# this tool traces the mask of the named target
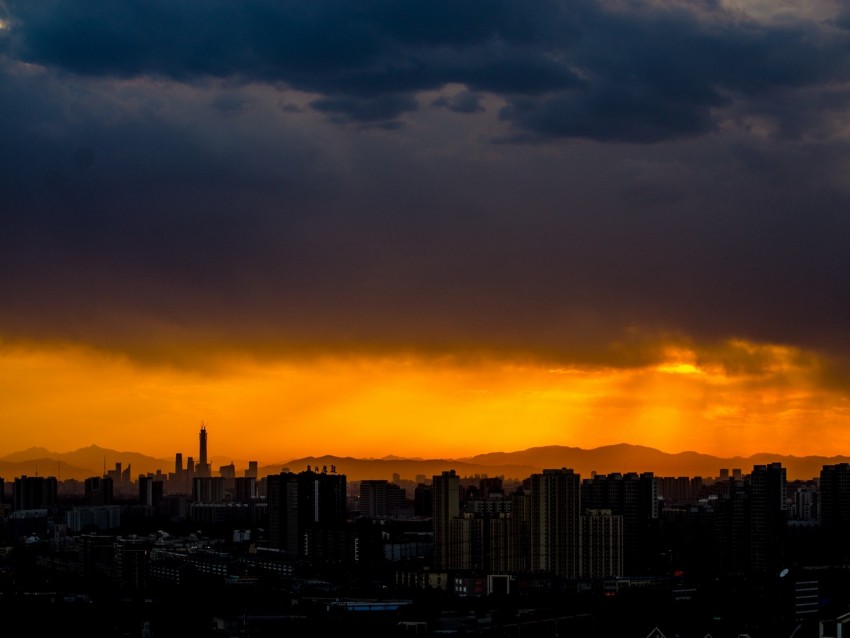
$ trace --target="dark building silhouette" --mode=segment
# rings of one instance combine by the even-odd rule
[[[92,477],[85,479],[84,485],[86,505],[92,506],[113,505],[113,480],[108,477]]]
[[[252,476],[245,476],[234,478],[234,490],[232,500],[239,503],[249,503],[257,498],[257,493],[256,478]]]
[[[587,509],[581,517],[582,549],[582,566],[581,573],[584,578],[597,579],[619,577],[623,576],[623,516],[612,514],[611,510]]]
[[[720,576],[744,577],[750,574],[778,573],[785,563],[787,538],[786,503],[786,470],[778,462],[767,465],[756,465],[750,474],[741,479],[729,478],[711,485],[711,494],[699,503],[681,509],[665,511],[668,541],[675,547],[673,560],[677,568],[699,578],[710,578]]]
[[[140,476],[138,481],[139,491],[139,500],[140,504],[157,509],[162,501],[164,489],[163,481],[157,480],[151,476]]]
[[[713,530],[713,539],[709,541],[713,544],[713,560],[711,564],[719,575],[744,574],[749,569],[749,532],[750,492],[748,484],[744,480],[727,479],[724,483],[723,491],[712,500],[713,508],[706,513],[710,515],[710,522],[703,522],[703,526],[710,526]],[[704,544],[704,549],[708,550],[712,545]]]
[[[201,477],[197,476],[193,479],[192,490],[192,501],[198,503],[220,503],[225,501],[225,491],[226,481],[221,477]]]
[[[124,492],[127,488],[131,486],[132,481],[131,476],[131,464],[128,465],[126,469],[122,469],[122,462],[116,462],[114,469],[104,471],[104,478],[107,478],[113,481],[113,489],[116,489],[120,492]]]
[[[824,544],[824,550],[834,564],[844,564],[850,560],[850,544],[848,540],[850,536],[850,464],[845,463],[830,465],[824,465],[820,473],[819,492],[819,515]]]
[[[582,510],[609,510],[613,516],[622,516],[623,569],[625,574],[630,575],[648,574],[651,570],[653,559],[653,550],[657,533],[658,514],[657,481],[652,473],[639,474],[631,472],[626,474],[614,473],[606,475],[597,475],[582,481],[581,494]]]
[[[191,489],[191,479],[189,470],[183,467],[183,457],[182,453],[176,453],[175,458],[175,463],[174,472],[168,475],[168,492],[174,494],[187,494]],[[189,461],[191,464],[191,456]]]
[[[434,568],[441,571],[451,569],[450,550],[452,541],[451,532],[454,519],[460,515],[460,479],[454,470],[448,470],[432,477],[432,515],[434,538]]]
[[[749,479],[750,503],[749,528],[749,565],[752,570],[760,572],[778,572],[784,561],[786,514],[785,506],[786,488],[786,470],[777,462],[766,465],[755,465]]]
[[[504,495],[503,480],[501,477],[486,477],[479,480],[479,486],[480,498],[487,499],[494,495]]]
[[[466,498],[462,505],[462,512],[452,520],[449,533],[449,570],[470,570],[477,573],[507,573],[511,568],[513,546],[511,540],[511,500],[505,498],[501,486],[501,479],[479,478],[473,483],[468,483],[465,490]]]
[[[580,525],[581,499],[580,476],[571,469],[563,468],[559,470],[547,469],[540,474],[531,474],[531,482],[530,569],[535,572],[544,572],[566,578],[577,578],[581,572],[580,555],[581,534]]]
[[[298,479],[297,474],[289,472],[281,472],[280,474],[266,476],[269,525],[268,539],[270,547],[280,550],[288,560],[293,560],[299,556],[299,524]]]
[[[666,477],[656,477],[657,496],[667,505],[672,505],[690,503],[694,502],[698,499],[702,485],[702,481],[701,477],[695,477],[681,476],[675,477],[670,476]]]
[[[272,548],[278,549],[291,559],[311,557],[321,562],[323,556],[315,556],[316,552],[328,551],[328,545],[333,544],[335,535],[347,520],[346,495],[346,476],[341,474],[318,472],[309,469],[297,474],[286,472],[268,476],[267,494],[269,525],[269,543]],[[318,541],[318,547],[311,547],[308,542],[310,535]]]
[[[791,503],[791,520],[800,521],[815,523],[820,520],[819,509],[819,491],[817,485],[817,479],[806,481],[797,480],[792,482],[788,482],[786,490],[788,498]]]
[[[511,563],[510,570],[514,572],[528,572],[531,568],[531,500],[530,489],[520,487],[510,496],[511,504],[510,534],[511,538]]]
[[[206,427],[202,424],[199,434],[199,459],[194,468],[194,476],[205,478],[211,476],[211,467],[207,455],[207,444],[208,440]]]
[[[185,475],[180,492],[186,494],[191,494],[193,488],[195,475],[195,462],[193,456],[187,457]]]
[[[683,576],[693,581],[699,581],[703,579],[714,579],[720,571],[717,556],[718,535],[715,529],[716,518],[714,507],[704,502],[691,505],[665,508],[661,514],[661,540],[664,556],[658,568],[662,573]]]
[[[13,506],[15,510],[23,510],[47,508],[55,505],[57,501],[57,491],[58,483],[56,477],[31,477],[23,475],[15,479],[14,486]]]
[[[396,515],[407,508],[406,491],[399,486],[386,480],[362,480],[360,484],[360,515],[371,518],[382,518]]]
[[[226,497],[232,498],[232,496],[235,491],[236,474],[235,465],[231,462],[230,464],[219,467],[219,475],[224,481],[224,486]]]
[[[431,517],[433,513],[432,487],[420,481],[414,489],[414,515],[422,517]]]

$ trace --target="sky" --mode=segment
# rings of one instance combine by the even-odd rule
[[[471,0],[147,1],[0,0],[0,456],[37,445],[60,453],[93,444],[165,457],[195,452],[201,422],[207,424],[211,454],[273,462],[309,455],[458,457],[546,445],[593,447],[622,442],[730,456],[763,452],[836,455],[850,453],[850,9],[830,0]]]

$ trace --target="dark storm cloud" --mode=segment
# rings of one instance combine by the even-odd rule
[[[714,342],[736,337],[810,347],[842,359],[850,350],[846,273],[850,272],[846,127],[848,34],[833,21],[761,22],[727,12],[718,3],[538,2],[7,2],[10,27],[0,33],[0,327],[4,337],[74,339],[148,356],[173,356],[172,344],[234,343],[267,354],[319,346],[334,349],[498,350],[606,364],[638,365],[657,358],[662,340]],[[536,144],[490,144],[481,140],[521,140]]]
[[[710,108],[724,103],[717,95],[713,105],[709,102],[701,105],[678,99],[658,102],[656,97],[647,95],[640,88],[631,92],[628,87],[617,85],[605,90],[599,90],[590,95],[562,94],[546,100],[520,99],[500,111],[501,117],[529,131],[547,136],[578,137],[604,141],[620,141],[646,143],[663,140],[671,136],[694,136],[714,130],[715,124]]]
[[[766,91],[847,80],[849,35],[828,23],[760,24],[707,2],[643,4],[581,0],[575,2],[495,0],[485,2],[343,1],[279,2],[105,2],[8,3],[16,25],[5,46],[17,58],[82,74],[122,76],[152,75],[184,80],[212,77],[284,82],[297,89],[324,94],[313,106],[358,120],[372,120],[374,108],[397,115],[416,106],[397,97],[455,82],[500,95],[508,102],[501,116],[520,129],[546,136],[649,142],[710,132],[718,124],[714,109],[734,101],[744,103]]]
[[[417,103],[412,95],[381,95],[376,97],[353,97],[349,96],[325,98],[312,101],[309,106],[318,111],[339,114],[354,120],[361,121],[392,120],[402,113],[417,110]]]
[[[461,113],[473,113],[483,111],[484,107],[481,104],[481,96],[469,91],[464,91],[452,96],[442,96],[433,101],[432,105],[437,106],[444,107],[454,112]]]
[[[66,331],[88,331],[99,322],[121,330],[115,316],[97,316],[101,307],[107,312],[155,307],[154,298],[168,299],[179,306],[186,291],[214,301],[218,282],[227,290],[239,291],[253,267],[243,270],[270,231],[285,239],[309,213],[304,202],[316,202],[336,192],[335,180],[315,157],[315,147],[299,133],[271,134],[278,109],[273,105],[266,116],[257,112],[256,99],[248,92],[208,90],[194,95],[188,102],[170,98],[149,87],[93,89],[81,83],[70,84],[41,74],[3,74],[0,119],[7,124],[0,128],[0,187],[5,194],[0,209],[0,289],[5,297],[3,323],[21,326],[53,325],[59,312]],[[249,130],[240,129],[247,114],[253,118]]]
[[[254,100],[249,96],[243,95],[237,92],[230,91],[220,93],[212,100],[212,106],[227,115],[239,115],[244,114],[250,111],[254,104]]]

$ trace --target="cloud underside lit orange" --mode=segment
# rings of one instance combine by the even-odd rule
[[[317,356],[297,359],[259,360],[233,354],[218,362],[214,372],[138,364],[124,357],[71,346],[5,346],[0,352],[0,422],[4,431],[3,455],[37,445],[60,453],[92,444],[167,458],[178,452],[196,455],[198,426],[207,422],[211,455],[273,463],[309,455],[447,457],[455,458],[491,451],[510,451],[545,445],[566,445],[587,448],[623,442],[652,446],[668,452],[691,450],[726,456],[765,453],[836,455],[850,451],[850,407],[840,391],[820,383],[822,366],[815,355],[788,347],[731,341],[713,349],[675,346],[661,348],[657,362],[636,367],[573,366],[542,361],[515,361],[495,356],[478,360],[400,355]]]

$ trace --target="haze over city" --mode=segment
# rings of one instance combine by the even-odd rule
[[[850,16],[840,1],[695,1],[387,2],[95,3],[2,1],[0,5],[0,414],[4,454],[39,445],[61,453],[92,444],[165,458],[192,448],[202,420],[214,434],[217,453],[268,463],[311,455],[453,457],[550,445],[591,448],[620,442],[724,456],[770,453],[830,456],[850,452],[848,298],[848,128]]]

